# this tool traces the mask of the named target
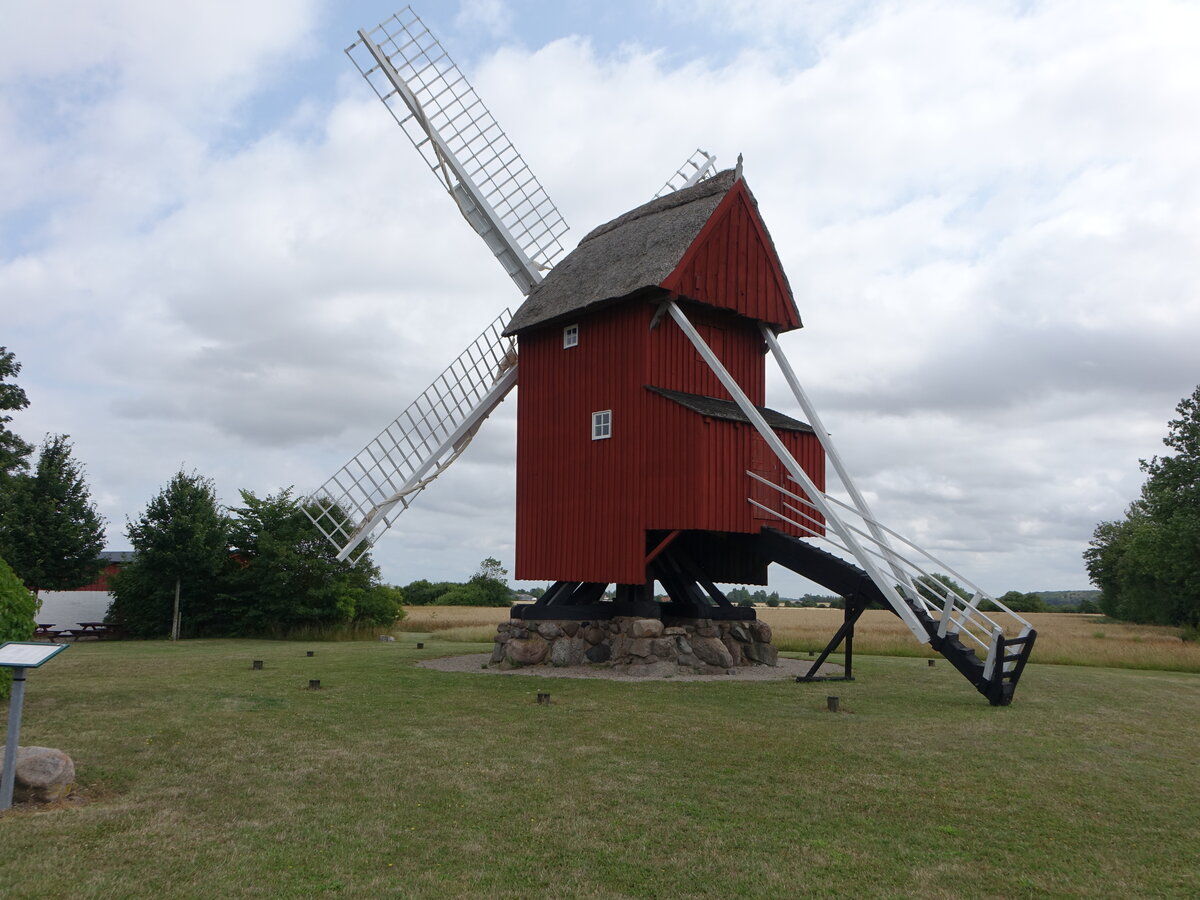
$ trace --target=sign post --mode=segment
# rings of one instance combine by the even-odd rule
[[[15,779],[15,770],[26,677],[26,669],[39,667],[53,657],[67,648],[66,644],[47,644],[31,642],[7,642],[0,646],[0,667],[13,668],[13,686],[10,698],[5,751],[3,763],[3,775],[0,781],[0,811],[11,808]]]

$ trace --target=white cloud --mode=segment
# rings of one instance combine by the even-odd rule
[[[672,15],[701,17],[740,48],[726,65],[672,64],[666,54],[631,45],[605,56],[581,34],[528,50],[500,45],[468,74],[575,229],[571,239],[648,198],[697,145],[732,163],[738,151],[789,274],[807,327],[784,344],[838,442],[884,520],[938,548],[990,590],[1082,587],[1080,551],[1096,521],[1118,515],[1138,487],[1137,459],[1155,453],[1175,401],[1194,387],[1200,296],[1193,277],[1200,227],[1199,128],[1187,111],[1200,86],[1199,11],[1187,4],[856,4],[829,15],[829,4],[665,3]],[[33,404],[15,423],[28,436],[71,431],[105,513],[119,526],[183,463],[217,479],[223,495],[317,485],[397,413],[517,294],[372,95],[334,59],[364,20],[358,8],[317,34],[318,6],[208,4],[202,17],[178,5],[125,2],[93,6],[28,5],[0,40],[0,291],[6,342],[17,354]],[[379,546],[389,578],[462,577],[486,554],[511,564],[513,404],[507,402],[464,459],[420,499]],[[333,98],[293,98],[261,120],[261,98],[278,88],[289,62],[321,58]],[[458,15],[503,36],[512,14],[504,3],[462,3]]]

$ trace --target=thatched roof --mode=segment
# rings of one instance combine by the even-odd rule
[[[595,229],[536,286],[510,322],[504,334],[514,334],[534,326],[558,320],[660,284],[673,272],[680,260],[738,177],[732,168],[690,187],[654,200]]]
[[[749,424],[749,420],[735,402],[695,394],[680,392],[652,386],[646,386],[649,391],[660,395],[706,417]],[[772,429],[810,433],[814,433],[813,428],[807,424],[783,414],[765,407],[755,407]]]

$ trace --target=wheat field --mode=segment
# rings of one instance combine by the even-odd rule
[[[1055,613],[1026,614],[1038,633],[1031,662],[1038,663],[1200,672],[1200,644],[1181,640],[1178,628],[1117,623],[1098,615]],[[497,624],[510,617],[506,608],[417,606],[406,608],[406,618],[397,625],[397,631],[431,634],[432,639],[475,642],[491,642]],[[772,626],[776,645],[783,651],[802,652],[822,650],[842,622],[842,611],[834,609],[760,608],[756,610],[760,618]],[[929,657],[937,656],[927,645],[917,643],[899,618],[885,610],[868,610],[859,621],[855,633],[855,650],[859,653],[890,656]]]

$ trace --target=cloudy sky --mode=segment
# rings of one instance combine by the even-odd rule
[[[1200,6],[1189,2],[820,2],[816,0],[426,1],[416,9],[462,67],[572,225],[568,247],[594,226],[647,200],[697,146],[731,166],[738,154],[788,271],[806,327],[785,339],[789,356],[878,515],[993,592],[1088,587],[1080,555],[1097,521],[1118,516],[1141,484],[1137,460],[1156,453],[1175,404],[1200,382]],[[357,32],[390,16],[399,0],[0,1],[0,343],[16,353],[31,406],[12,423],[28,440],[69,432],[109,527],[109,547],[126,549],[125,524],[180,467],[211,476],[230,505],[240,490],[313,489],[389,422],[498,312],[520,298],[343,53]],[[388,581],[467,578],[484,555],[513,564],[514,401],[508,400],[467,454],[382,538],[375,553]],[[781,571],[771,584],[793,595],[811,586]],[[773,405],[794,412],[776,389]]]

